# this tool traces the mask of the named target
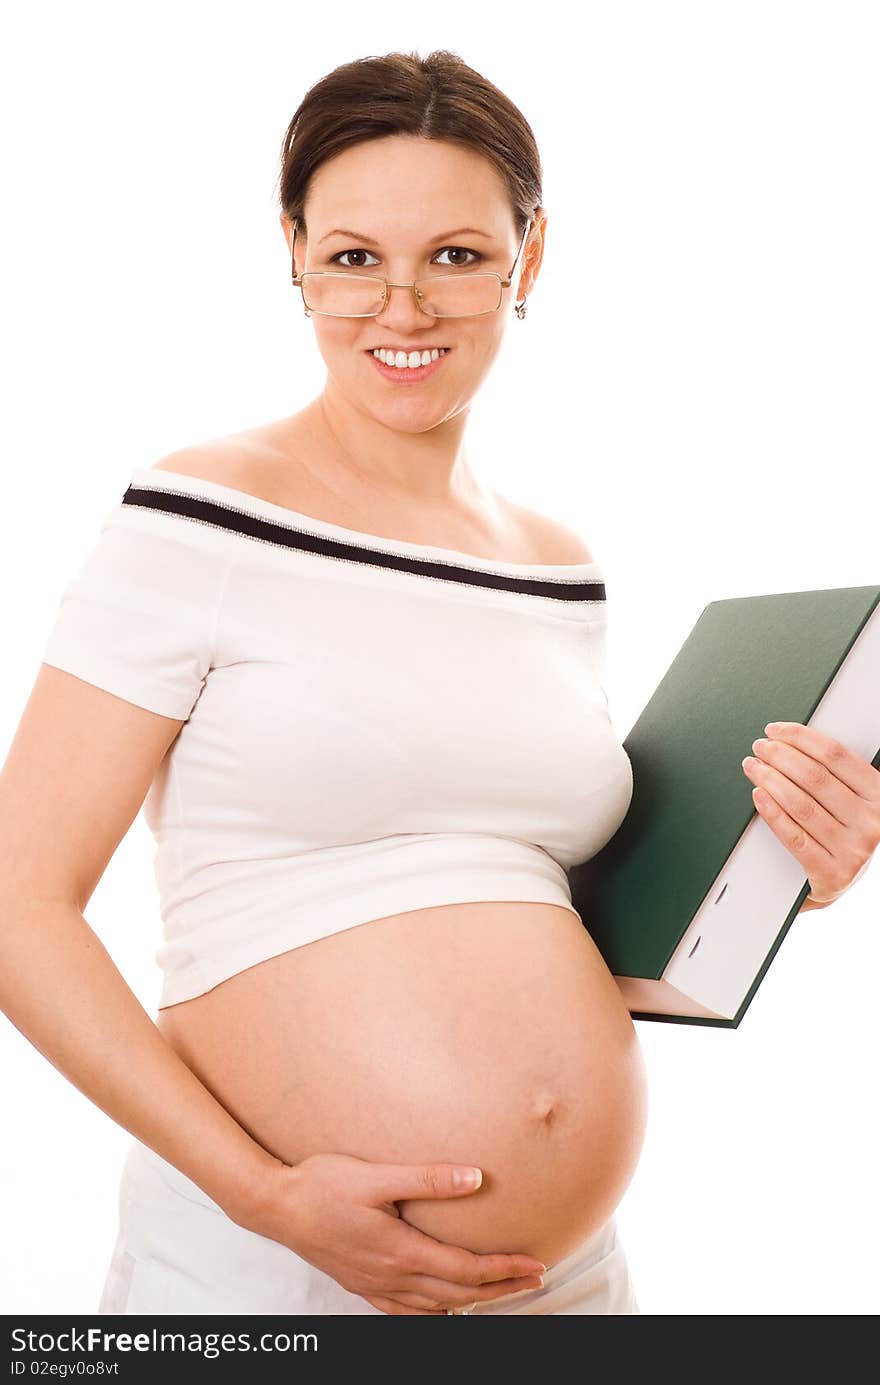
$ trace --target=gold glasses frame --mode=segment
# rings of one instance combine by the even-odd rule
[[[499,298],[496,307],[475,313],[452,315],[439,315],[430,312],[422,306],[423,295],[418,286],[423,283],[430,283],[437,279],[450,279],[462,277],[458,275],[438,275],[407,283],[394,284],[379,276],[350,274],[334,271],[304,271],[301,276],[296,274],[294,251],[298,222],[293,221],[293,234],[291,240],[291,251],[292,285],[301,290],[305,316],[311,316],[313,312],[318,315],[355,318],[375,317],[386,308],[392,288],[409,288],[412,292],[418,308],[428,316],[437,319],[442,316],[476,316],[498,311],[502,302],[502,290],[512,285],[514,275],[522,255],[528,233],[535,221],[531,218],[524,229],[517,255],[506,278],[502,278],[497,272],[481,271],[479,275],[469,275],[468,278],[484,277],[496,279],[499,285]],[[352,314],[325,313],[308,306],[302,281],[310,276],[316,276],[365,280],[372,280],[383,285],[382,305],[373,313]],[[525,313],[525,298],[515,308],[518,317],[522,318]]]

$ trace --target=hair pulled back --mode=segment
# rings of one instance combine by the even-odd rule
[[[350,147],[369,140],[400,134],[455,142],[482,155],[494,165],[506,186],[518,234],[541,205],[542,170],[534,132],[518,108],[504,93],[450,50],[434,50],[423,58],[415,51],[364,57],[339,66],[310,86],[290,122],[282,142],[279,199],[280,210],[306,234],[304,208],[311,181],[321,164]]]

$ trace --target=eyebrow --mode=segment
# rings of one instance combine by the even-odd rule
[[[337,228],[327,233],[317,241],[319,245],[329,238],[335,235],[343,235],[367,245],[378,246],[379,242],[356,231],[341,228]],[[488,239],[494,239],[492,235],[478,228],[472,228],[464,227],[449,231],[432,239],[431,244],[438,240],[447,240],[455,236],[469,234],[475,234]]]

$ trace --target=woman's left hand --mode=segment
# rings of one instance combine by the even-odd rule
[[[880,770],[829,735],[798,722],[774,722],[765,726],[766,738],[753,742],[754,756],[743,761],[743,771],[756,786],[752,793],[756,809],[784,845],[802,865],[811,887],[805,906],[821,907],[831,903],[847,890],[866,869],[880,840]]]

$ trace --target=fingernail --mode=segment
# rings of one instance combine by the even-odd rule
[[[470,1188],[475,1190],[481,1186],[482,1180],[482,1172],[480,1168],[472,1167],[474,1168],[456,1168],[453,1173],[453,1181],[456,1186]]]

